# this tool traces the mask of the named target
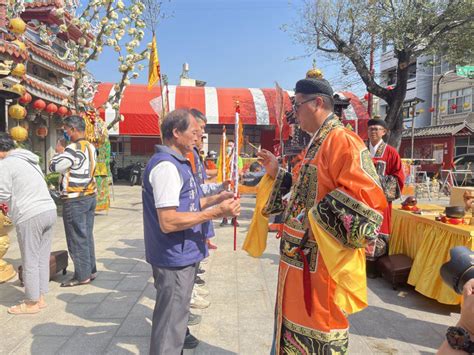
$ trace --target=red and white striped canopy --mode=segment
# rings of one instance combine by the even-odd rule
[[[235,105],[238,100],[240,106],[240,120],[246,125],[276,125],[275,107],[276,97],[276,88],[263,89],[251,88],[226,88],[204,87],[169,86],[163,98],[168,98],[170,111],[180,108],[195,108],[204,113],[208,120],[208,124],[233,124],[235,117]],[[161,87],[155,87],[149,92],[146,85],[131,85],[126,87],[120,105],[119,112],[125,117],[124,121],[119,123],[119,129],[108,133],[114,134],[143,136],[155,136],[160,134],[157,115],[151,106],[150,101],[162,95]],[[114,94],[113,83],[101,83],[93,101],[96,108],[99,108],[100,114],[107,122],[111,122],[115,116],[115,110],[108,106],[103,107],[109,96]],[[286,111],[291,108],[290,96],[292,92],[283,91]]]

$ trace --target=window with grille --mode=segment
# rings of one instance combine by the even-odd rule
[[[467,88],[446,92],[441,94],[441,99],[440,110],[441,112],[449,115],[472,111],[472,97],[473,95],[471,86]]]

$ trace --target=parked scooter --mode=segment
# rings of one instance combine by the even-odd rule
[[[115,161],[115,156],[112,156],[112,158],[110,162],[110,169],[112,176],[114,184],[118,179],[118,169],[116,159]]]
[[[130,186],[133,186],[137,184],[141,184],[142,182],[142,175],[144,171],[144,167],[142,163],[140,162],[136,162],[138,163],[135,163],[130,171]]]

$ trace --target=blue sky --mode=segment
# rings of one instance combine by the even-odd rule
[[[157,30],[158,48],[162,72],[168,76],[170,84],[177,84],[182,70],[182,63],[187,62],[190,66],[190,78],[207,81],[207,86],[228,87],[273,87],[276,80],[284,89],[292,89],[297,80],[303,78],[306,72],[312,65],[313,57],[302,57],[306,52],[303,46],[295,43],[290,34],[280,30],[281,25],[294,23],[298,17],[297,8],[302,6],[302,0],[224,0],[173,0],[164,4],[163,11],[169,17],[161,21]],[[116,54],[108,50],[100,57],[99,61],[91,63],[89,68],[99,81],[116,81],[119,76],[115,65],[116,61]],[[316,57],[318,65],[330,81],[339,76],[339,64]],[[147,68],[134,83],[146,83]],[[147,33],[144,43],[151,41],[151,34]],[[342,89],[338,84],[334,83],[335,89]],[[289,60],[294,57],[301,59]]]

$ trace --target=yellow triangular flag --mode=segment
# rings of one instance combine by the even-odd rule
[[[154,35],[153,34],[152,44],[149,61],[148,87],[148,90],[151,90],[153,86],[154,85],[159,81],[160,77],[160,65],[157,48],[156,40],[156,36]]]

